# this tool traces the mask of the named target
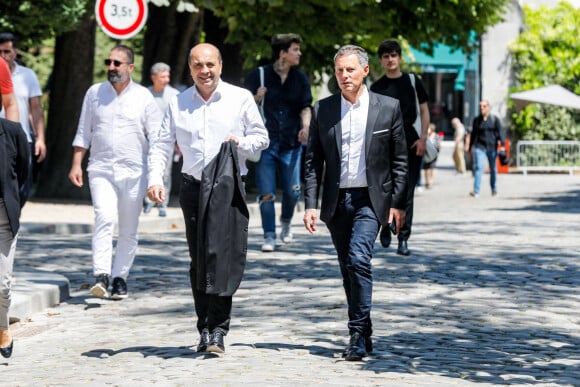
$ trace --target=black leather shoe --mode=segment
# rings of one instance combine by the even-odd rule
[[[350,336],[350,341],[348,345],[343,353],[343,357],[344,357],[346,361],[360,361],[363,357],[367,356],[365,338],[360,333],[356,332]]]
[[[223,331],[219,329],[216,329],[211,333],[208,345],[207,346],[206,352],[220,353],[224,353],[225,351],[224,339],[223,338],[225,335]]]
[[[373,345],[371,337],[369,336],[370,337],[365,337],[365,348],[367,353],[372,353],[373,351]]]
[[[111,295],[111,299],[116,300],[121,300],[127,298],[128,294],[126,281],[122,278],[116,276],[113,280]]]
[[[391,232],[389,227],[382,227],[380,233],[380,241],[381,245],[385,248],[389,247],[391,243]]]
[[[197,347],[197,352],[206,352],[207,350],[208,345],[210,341],[210,336],[209,331],[206,327],[205,329],[203,329],[200,335],[200,339],[199,343]]]
[[[411,254],[410,250],[408,248],[407,241],[405,240],[400,240],[398,245],[397,254],[401,255],[408,256]]]
[[[95,284],[91,287],[90,292],[92,295],[101,298],[108,298],[108,297],[109,277],[107,274],[101,274],[96,277],[96,279]]]
[[[0,348],[0,352],[2,356],[2,357],[7,358],[11,357],[13,350],[14,341],[12,340],[9,346],[8,347]]]

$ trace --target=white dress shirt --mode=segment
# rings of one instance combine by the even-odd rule
[[[363,93],[354,105],[352,104],[341,95],[341,123],[342,133],[341,156],[341,165],[340,188],[348,188],[367,187],[366,171],[365,140],[369,106],[369,95],[365,86]]]
[[[14,94],[17,99],[20,123],[27,137],[28,142],[31,143],[34,141],[34,132],[31,128],[29,111],[30,103],[30,98],[42,96],[42,91],[37,77],[35,73],[32,69],[22,66],[15,63],[15,68],[11,75],[14,87]],[[5,118],[5,110],[0,107],[2,110],[0,116]]]
[[[176,140],[183,157],[182,172],[200,180],[204,167],[210,163],[219,152],[222,143],[229,134],[235,136],[239,139],[238,150],[239,162],[242,175],[247,173],[245,162],[247,156],[268,147],[269,143],[268,134],[252,95],[248,90],[235,86],[220,80],[216,89],[208,101],[204,101],[194,85],[180,94],[171,101],[164,117],[158,139],[152,145],[149,156],[149,187],[155,185],[162,185],[162,177],[165,165],[173,150],[173,145]]]
[[[144,87],[131,81],[119,96],[109,81],[92,85],[85,95],[78,127],[76,135],[73,141],[73,146],[90,149],[90,156],[87,171],[96,172],[113,173],[116,178],[135,177],[145,174],[149,141],[157,137],[162,118],[162,114],[150,92]]]

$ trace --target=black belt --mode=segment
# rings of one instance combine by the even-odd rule
[[[339,193],[340,191],[345,192],[354,192],[367,190],[368,192],[368,187],[348,187],[346,188],[339,188]]]
[[[185,181],[192,182],[199,184],[202,182],[191,175],[183,173],[182,172],[182,176]]]

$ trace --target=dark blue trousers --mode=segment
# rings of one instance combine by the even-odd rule
[[[332,219],[327,225],[337,252],[339,264],[343,280],[343,284],[348,304],[348,313],[349,319],[348,326],[350,334],[357,332],[368,338],[372,333],[372,324],[370,315],[372,302],[372,267],[371,262],[375,241],[380,227],[380,223],[373,210],[367,188],[340,189],[339,202],[335,214]]]

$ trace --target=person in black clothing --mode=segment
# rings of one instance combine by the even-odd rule
[[[378,55],[386,74],[371,85],[371,91],[391,97],[399,100],[403,116],[403,120],[408,152],[408,185],[405,223],[398,235],[398,246],[397,253],[401,255],[411,255],[408,246],[408,240],[411,235],[415,186],[420,175],[421,161],[425,152],[430,118],[428,106],[428,96],[420,79],[413,74],[415,88],[409,75],[402,72],[400,66],[402,59],[401,48],[398,42],[393,40],[385,40],[378,46]],[[381,244],[385,247],[389,247],[391,242],[391,235],[388,227],[383,227],[380,233]],[[417,117],[417,102],[418,100],[421,124],[421,137],[417,132],[413,125]]]
[[[468,147],[470,155],[473,157],[474,181],[474,187],[470,194],[473,197],[478,198],[480,193],[481,181],[486,160],[488,161],[490,172],[490,184],[493,197],[497,194],[497,176],[496,160],[498,153],[498,141],[501,145],[500,151],[505,151],[505,135],[504,130],[498,117],[494,115],[490,114],[490,102],[483,99],[480,103],[480,115],[474,119]]]
[[[9,329],[9,310],[11,303],[11,294],[12,274],[14,263],[14,258],[20,224],[20,212],[27,198],[24,189],[28,175],[29,147],[27,138],[20,123],[0,118],[0,354],[5,358],[11,357],[14,345],[12,336]],[[0,105],[2,95],[0,89]]]
[[[262,152],[260,160],[256,163],[255,171],[264,239],[261,251],[270,252],[275,250],[276,242],[275,196],[277,179],[280,183],[282,194],[280,219],[281,223],[280,242],[289,244],[293,239],[290,227],[296,204],[301,194],[300,175],[301,177],[302,145],[307,142],[311,113],[312,97],[309,80],[305,74],[295,67],[299,65],[301,56],[300,45],[302,40],[298,34],[288,34],[277,34],[272,37],[271,43],[273,64],[258,67],[249,73],[244,82],[244,87],[254,94],[255,101],[263,106],[264,119],[270,141],[269,148]],[[263,69],[263,84],[260,79],[260,69]]]

